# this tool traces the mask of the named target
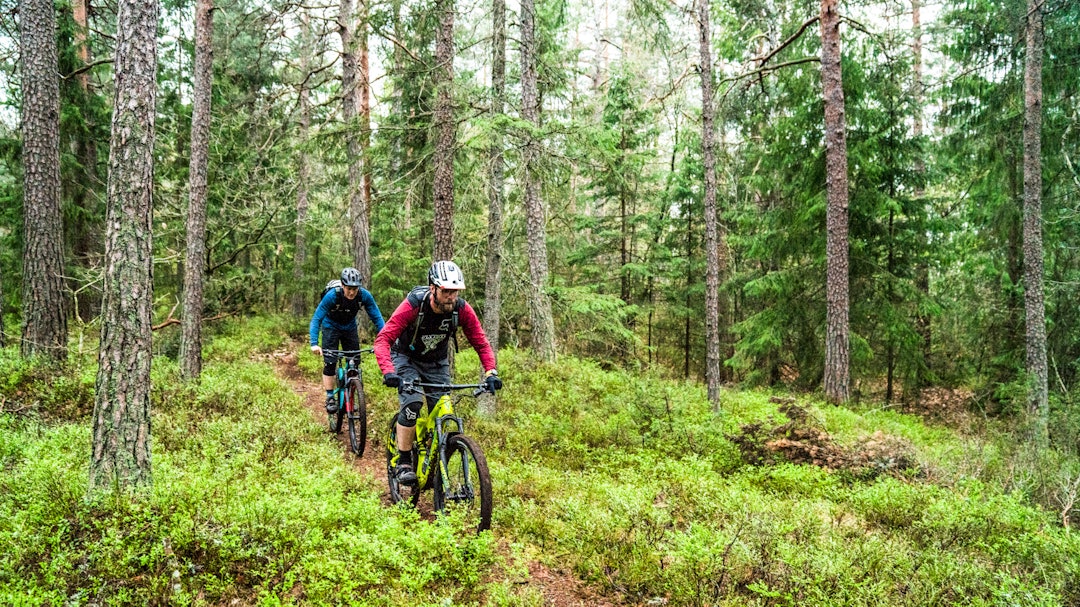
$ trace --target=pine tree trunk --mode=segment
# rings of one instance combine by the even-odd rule
[[[79,62],[85,67],[89,62],[89,47],[87,39],[88,25],[88,19],[87,0],[72,0],[72,15],[75,27],[73,42]],[[89,70],[85,70],[78,73],[77,80],[84,93],[89,90]]]
[[[685,297],[684,306],[686,311],[683,330],[683,353],[684,359],[683,378],[688,380],[691,376],[690,371],[691,349],[691,316],[692,304],[691,295],[693,287],[697,282],[692,273],[692,262],[694,250],[693,227],[693,218],[692,207],[685,205],[686,221],[686,256]]]
[[[630,242],[628,208],[628,197],[625,186],[619,185],[620,199],[620,298],[627,307],[631,304],[629,264],[630,264]],[[623,132],[620,142],[620,154],[625,155],[625,132]]]
[[[0,348],[6,347],[6,333],[4,319],[4,306],[3,283],[3,276],[0,272]]]
[[[894,379],[896,363],[896,338],[889,333],[886,337],[886,351],[885,355],[886,377],[885,403],[888,404],[892,402],[894,394]],[[897,276],[896,259],[896,247],[895,212],[890,208],[888,220],[888,237],[886,271],[888,276]],[[887,298],[892,306],[899,307],[900,302],[893,284],[889,282],[885,288]],[[888,192],[890,199],[895,199],[896,193],[891,183]]]
[[[717,210],[717,193],[713,85],[713,75],[711,58],[710,5],[709,0],[698,0],[698,16],[700,61],[699,68],[702,85],[702,148],[704,168],[704,193],[706,272],[705,314],[706,318],[706,381],[708,399],[715,410],[719,408],[720,353],[719,318],[719,245]]]
[[[360,147],[362,164],[360,194],[363,217],[362,225],[360,229],[363,233],[363,246],[359,247],[356,259],[356,267],[361,273],[364,285],[370,289],[372,278],[370,243],[370,235],[373,173],[370,148],[371,142],[371,122],[370,73],[368,40],[369,0],[361,0],[361,13],[358,23],[359,79],[358,87],[360,122],[359,126]]]
[[[151,482],[150,415],[151,308],[153,298],[152,267],[152,203],[156,84],[156,54],[158,7],[156,0],[119,0],[114,70],[115,94],[108,178],[103,311],[96,386],[92,452],[89,480],[90,493],[103,493],[115,488],[149,486]]]
[[[193,84],[193,107],[191,129],[191,148],[189,182],[189,204],[186,230],[187,236],[184,282],[184,300],[179,358],[182,377],[188,380],[198,380],[201,372],[202,356],[202,341],[201,332],[204,298],[204,281],[206,265],[206,219],[209,139],[211,116],[213,5],[212,0],[195,0],[195,54]]]
[[[297,192],[294,257],[293,262],[293,292],[290,306],[293,314],[300,316],[307,312],[306,293],[303,269],[306,261],[306,227],[309,202],[308,197],[309,193],[310,171],[306,148],[311,122],[311,111],[308,81],[311,75],[310,71],[312,47],[312,37],[309,13],[305,10],[301,16],[303,41],[300,51],[300,73],[301,81],[298,93],[299,117],[299,148],[297,152]]]
[[[483,328],[493,350],[497,353],[500,343],[501,286],[503,233],[504,176],[503,137],[499,119],[505,110],[506,58],[505,0],[493,0],[492,85],[491,116],[495,125],[489,155],[489,205],[487,254],[483,316]],[[478,400],[478,409],[481,414],[491,417],[496,413],[496,399],[494,395],[484,394]]]
[[[529,293],[533,346],[537,356],[544,361],[555,361],[556,345],[552,312],[546,289],[548,278],[545,219],[538,170],[540,144],[534,133],[528,133],[522,154],[525,176],[525,190],[524,195],[528,254],[531,281]],[[536,13],[534,0],[523,0],[520,4],[521,33],[522,89],[522,117],[535,131],[540,129],[540,113],[537,66],[539,47],[536,35]]]
[[[23,0],[20,4],[20,34],[22,54],[22,119],[24,186],[23,325],[21,351],[24,356],[43,355],[62,361],[66,358],[68,305],[63,276],[63,231],[61,214],[59,133],[60,105],[54,3],[43,0]]]
[[[84,113],[83,118],[87,124],[76,136],[76,154],[82,167],[82,177],[74,184],[73,205],[81,211],[69,223],[68,234],[72,241],[72,252],[75,263],[92,267],[91,257],[101,252],[98,248],[101,239],[93,230],[93,225],[99,221],[94,202],[99,198],[94,186],[99,182],[97,167],[98,162],[97,139],[94,135],[96,129],[92,113]],[[86,0],[74,0],[72,4],[72,17],[74,22],[73,43],[81,67],[89,66],[90,61],[88,37],[88,9]],[[92,317],[100,304],[92,294],[84,294],[82,302],[75,302],[73,313],[81,318]],[[85,69],[76,76],[81,91],[88,100],[92,94],[89,85],[90,70]],[[87,304],[80,309],[79,303]]]
[[[388,160],[390,175],[402,175],[403,160],[404,156],[402,143],[405,138],[401,133],[391,137],[391,149]],[[402,41],[404,31],[401,15],[402,0],[391,0],[391,11],[394,40]],[[390,106],[390,116],[404,116],[403,84],[395,83],[391,91]],[[405,74],[405,53],[399,44],[393,44],[391,59],[391,74]],[[406,194],[403,199],[402,225],[396,226],[404,230],[410,229],[411,206],[410,197]]]
[[[1041,165],[1042,85],[1041,79],[1044,39],[1041,0],[1028,0],[1028,10],[1026,30],[1025,91],[1025,109],[1023,143],[1024,151],[1024,183],[1023,238],[1026,327],[1026,361],[1029,385],[1028,409],[1033,425],[1033,440],[1040,447],[1048,447],[1048,374],[1043,281],[1043,246],[1041,222],[1041,190],[1042,186]]]
[[[355,8],[352,0],[340,0],[338,30],[342,43],[342,89],[343,119],[345,123],[348,154],[348,190],[349,204],[348,209],[351,227],[351,245],[353,260],[359,270],[361,266],[367,267],[370,275],[370,231],[368,221],[368,211],[364,199],[362,178],[364,167],[360,132],[361,128],[358,120],[359,98],[358,80],[361,76],[359,72],[357,46],[354,31],[356,24]]]
[[[436,9],[440,22],[436,34],[436,64],[435,73],[436,103],[434,111],[435,144],[433,189],[434,195],[434,260],[453,259],[454,250],[453,241],[454,196],[453,157],[455,142],[455,128],[452,105],[453,67],[453,37],[454,7],[453,0],[436,0]]]
[[[923,134],[923,118],[922,111],[923,103],[921,13],[921,0],[912,0],[913,56],[913,91],[912,96],[914,100],[913,135],[917,142],[921,145]],[[917,330],[921,337],[922,362],[915,382],[916,398],[927,380],[926,376],[930,369],[932,346],[932,333],[931,320],[928,313],[921,309],[917,312],[916,323]],[[916,287],[923,299],[928,301],[930,297],[930,276],[928,255],[930,242],[924,234],[919,240],[924,249],[915,270],[915,279]],[[925,178],[925,163],[920,149],[915,161],[915,168],[918,184],[914,192],[916,199],[921,200],[924,195],[923,179]]]
[[[822,0],[820,21],[822,41],[821,62],[825,120],[827,210],[826,218],[827,246],[826,296],[827,300],[824,387],[826,398],[834,404],[847,402],[850,396],[849,341],[848,217],[848,192],[844,96],[842,86],[841,58],[839,29],[840,21],[837,9],[837,0]]]

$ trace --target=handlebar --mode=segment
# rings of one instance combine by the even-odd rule
[[[489,392],[486,382],[470,384],[440,384],[415,381],[405,381],[400,388],[400,392],[427,394],[422,388],[443,391],[447,391],[473,389],[472,396],[476,397],[481,394]]]
[[[370,347],[357,350],[345,350],[325,349],[321,350],[324,355],[332,355],[340,357],[352,356],[364,353],[373,353],[374,351],[373,347]]]

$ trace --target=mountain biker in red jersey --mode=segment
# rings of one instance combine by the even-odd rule
[[[474,310],[460,295],[465,286],[464,275],[453,261],[436,261],[429,269],[427,286],[416,286],[393,313],[375,339],[374,347],[376,359],[383,374],[383,384],[398,389],[405,382],[417,381],[450,384],[449,345],[459,323],[466,338],[478,353],[488,389],[492,391],[501,389],[503,383],[497,374],[495,356]],[[399,393],[400,408],[396,426],[398,454],[392,463],[398,482],[405,484],[416,482],[411,450],[415,439],[415,426],[423,401],[423,395],[414,393]],[[444,392],[427,394],[429,411]]]

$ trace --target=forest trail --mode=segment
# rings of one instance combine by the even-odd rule
[[[564,569],[554,569],[537,561],[529,561],[528,566],[529,575],[527,579],[513,581],[513,583],[528,586],[541,596],[546,607],[610,607],[633,605],[620,597],[603,596]],[[305,345],[295,341],[289,349],[275,351],[270,357],[278,375],[287,381],[293,391],[300,396],[305,407],[310,412],[312,421],[328,431],[324,394],[318,377],[308,377],[298,364],[298,356],[308,353]],[[375,431],[383,427],[391,412],[375,409],[369,401],[367,446],[362,458],[355,457],[349,449],[347,430],[336,435],[342,454],[373,488],[379,491],[385,507],[391,506],[386,480],[386,466],[381,447],[372,440]],[[434,520],[429,494],[421,497],[419,508],[424,519]],[[499,538],[499,551],[506,554],[510,551],[507,538]],[[495,571],[494,575],[503,575],[507,572]]]

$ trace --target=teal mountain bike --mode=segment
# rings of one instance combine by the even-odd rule
[[[337,360],[337,369],[336,373],[337,385],[335,392],[339,408],[335,414],[328,414],[329,429],[334,434],[340,433],[343,421],[347,419],[350,449],[358,458],[363,456],[365,450],[367,431],[367,411],[366,398],[363,388],[361,367],[361,354],[374,352],[372,347],[358,350],[323,350],[324,354],[335,356]]]
[[[492,511],[492,486],[486,458],[474,439],[465,435],[462,418],[454,414],[452,395],[448,393],[441,396],[428,413],[417,418],[413,457],[417,479],[416,484],[402,484],[397,481],[394,470],[397,463],[396,428],[397,414],[390,420],[385,443],[388,481],[392,503],[408,502],[415,507],[422,491],[432,489],[434,509],[440,514],[454,513],[461,516],[467,528],[478,533],[490,528]],[[485,384],[435,384],[419,382],[405,382],[400,391],[427,395],[426,389],[434,393],[472,389],[473,398],[487,391]]]

